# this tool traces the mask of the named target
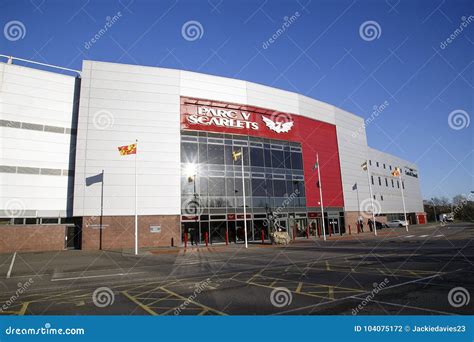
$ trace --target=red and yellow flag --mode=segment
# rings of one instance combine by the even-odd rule
[[[395,168],[391,173],[392,176],[396,177],[400,176],[401,172],[401,169],[397,167],[395,167]]]
[[[118,147],[119,152],[121,156],[125,155],[136,154],[137,152],[137,144],[135,143],[133,144],[127,145]]]

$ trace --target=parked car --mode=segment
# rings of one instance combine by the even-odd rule
[[[376,221],[376,228],[378,229],[387,228],[388,226],[384,223],[382,223],[378,221]]]
[[[406,227],[408,225],[406,221],[402,220],[392,220],[387,223],[387,226],[392,228],[399,227]]]

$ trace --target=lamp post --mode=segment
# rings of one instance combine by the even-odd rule
[[[185,172],[187,177],[188,177],[188,182],[193,182],[193,188],[194,208],[195,223],[197,226],[198,222],[198,218],[197,197],[196,181],[197,175],[197,167],[195,163],[191,163],[187,164]],[[187,232],[185,229],[185,234],[187,234]],[[193,240],[194,242],[194,236],[193,238],[192,242]]]

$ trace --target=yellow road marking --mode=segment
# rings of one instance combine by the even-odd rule
[[[334,288],[333,286],[329,286],[328,289],[328,295],[331,300],[334,300]]]
[[[201,308],[206,309],[209,311],[214,312],[221,315],[226,315],[226,314],[222,312],[207,306],[198,302],[196,302],[190,299],[191,298],[186,298],[174,292],[163,287],[161,287],[162,290],[179,298],[183,300],[183,301],[187,301],[201,307]]]
[[[22,302],[22,306],[21,308],[18,312],[18,316],[19,315],[23,316],[26,312],[28,306],[30,302],[24,302],[23,304]]]
[[[303,282],[299,282],[297,288],[295,292],[298,293],[300,293],[303,285]]]
[[[122,291],[123,294],[129,299],[151,315],[157,315],[157,313],[155,312],[146,305],[137,300],[131,295],[126,292],[128,291]]]

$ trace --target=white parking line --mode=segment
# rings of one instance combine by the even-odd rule
[[[428,235],[421,235],[420,237],[422,238],[430,236]]]
[[[440,235],[436,235],[433,237],[444,237],[444,235],[442,234],[438,234]]]
[[[408,235],[406,236],[403,237],[410,238],[416,236],[414,235]]]
[[[125,273],[107,274],[99,275],[83,276],[64,278],[56,278],[50,280],[52,281],[60,281],[73,280],[82,279],[97,278],[104,277],[123,276],[138,274],[145,273],[147,272],[135,272],[131,273]]]
[[[6,278],[8,279],[10,278],[13,267],[15,260],[17,252],[14,252],[10,266],[8,271],[7,274]]]

